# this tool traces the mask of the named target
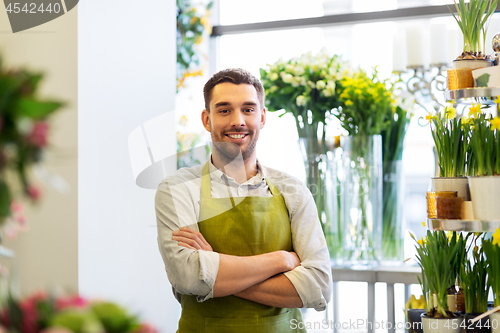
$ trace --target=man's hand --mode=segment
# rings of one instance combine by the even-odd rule
[[[178,245],[191,249],[196,250],[200,250],[213,251],[211,246],[205,239],[201,233],[193,229],[187,227],[183,227],[178,230],[174,230],[172,233],[173,236],[172,239],[178,241]]]

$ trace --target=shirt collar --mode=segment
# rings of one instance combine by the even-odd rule
[[[225,183],[225,179],[232,183],[236,184],[237,186],[242,185],[254,186],[259,185],[263,182],[265,182],[265,172],[258,160],[256,161],[257,167],[257,174],[242,184],[238,184],[233,178],[227,175],[219,169],[214,166],[212,162],[212,155],[210,155],[209,163],[209,167],[211,178],[211,180],[216,180]]]

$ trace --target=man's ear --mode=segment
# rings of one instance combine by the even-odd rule
[[[208,110],[204,109],[201,114],[201,119],[204,127],[209,133],[211,128],[210,125],[210,113]]]
[[[267,111],[266,108],[263,108],[261,114],[261,125],[260,127],[261,129],[265,127],[264,126],[266,122],[267,115]]]

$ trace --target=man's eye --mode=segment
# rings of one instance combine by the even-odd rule
[[[249,108],[243,110],[246,112],[253,112],[253,109]]]
[[[221,113],[228,113],[229,111],[230,110],[223,109],[218,111]]]

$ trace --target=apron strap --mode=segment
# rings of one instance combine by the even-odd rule
[[[202,170],[201,188],[200,193],[202,198],[210,198],[211,196],[211,178],[209,170],[209,160],[204,166]]]
[[[266,177],[265,180],[266,181],[271,192],[273,196],[279,195],[280,193],[276,187],[271,181],[270,179]]]

